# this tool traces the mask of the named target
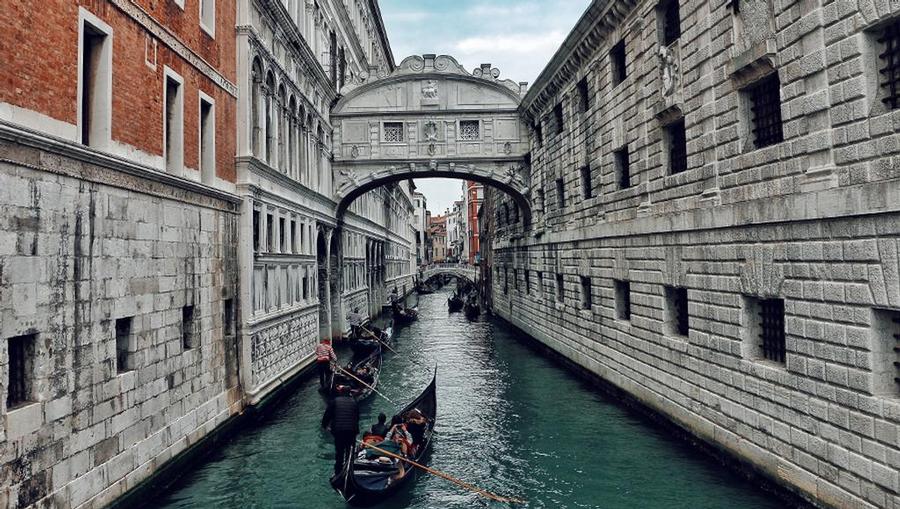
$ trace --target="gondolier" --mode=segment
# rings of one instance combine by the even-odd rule
[[[359,410],[356,400],[350,395],[348,386],[337,386],[337,394],[329,403],[322,420],[322,428],[329,428],[334,438],[335,452],[335,460],[334,471],[336,475],[343,470],[344,463],[353,449],[358,432]]]
[[[329,339],[325,338],[316,346],[315,351],[317,367],[319,375],[320,387],[325,388],[329,383],[329,377],[331,374],[331,364],[337,362],[337,357],[330,343]]]

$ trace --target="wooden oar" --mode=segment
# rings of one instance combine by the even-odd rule
[[[379,452],[387,456],[392,457],[410,464],[424,471],[449,481],[459,486],[476,493],[488,499],[504,503],[521,504],[527,503],[526,500],[510,497],[505,497],[494,494],[453,477],[445,473],[431,468],[399,455],[390,452],[373,445],[358,441],[363,446]]]
[[[374,333],[370,331],[360,324],[358,327],[368,334],[374,339],[382,345],[389,349],[393,353],[397,354],[396,350],[395,350],[386,343],[377,337],[376,337]]]
[[[351,373],[344,369],[340,366],[336,365],[337,369],[346,375],[350,377],[369,389],[389,402],[393,405],[397,405],[393,401],[381,393],[376,389],[372,386],[366,383]]]

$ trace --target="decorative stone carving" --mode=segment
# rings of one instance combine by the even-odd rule
[[[353,170],[348,168],[349,169],[342,169],[339,171],[342,181],[338,188],[337,193],[342,196],[347,194],[352,189],[359,186],[359,178]]]
[[[433,80],[427,80],[423,82],[421,91],[423,98],[428,99],[436,99],[438,96],[438,92],[437,81]]]
[[[506,142],[503,147],[503,152],[508,155],[512,153],[512,146],[510,142]]]
[[[360,153],[359,148],[357,145],[353,145],[350,150],[350,154],[353,159],[355,159],[360,156],[359,155]]]
[[[679,64],[674,50],[670,47],[661,46],[659,50],[658,57],[660,62],[661,78],[662,87],[661,92],[664,97],[670,97],[675,93],[679,78]]]
[[[436,146],[434,143],[430,143],[427,150],[428,150],[429,155],[435,155],[436,151]]]
[[[437,124],[433,121],[430,120],[425,123],[424,128],[425,141],[433,142],[438,140],[438,128]]]

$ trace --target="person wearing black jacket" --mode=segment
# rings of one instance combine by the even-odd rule
[[[335,452],[335,473],[342,471],[345,461],[353,449],[358,432],[359,410],[357,402],[350,394],[347,386],[342,385],[337,387],[337,395],[329,403],[322,420],[322,427],[330,430],[334,438]]]

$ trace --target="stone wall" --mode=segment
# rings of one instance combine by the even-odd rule
[[[197,441],[241,408],[236,371],[234,298],[237,286],[237,206],[234,197],[114,161],[85,162],[80,157],[3,141],[0,145],[0,316],[0,360],[3,425],[0,430],[0,506],[21,507],[40,502],[56,507],[103,506],[151,475],[164,462]],[[9,364],[11,339],[24,337],[28,345],[24,373],[26,400],[8,408],[9,380],[17,372]]]
[[[881,23],[895,16],[886,6],[849,6],[836,2],[801,4],[748,3],[680,4],[680,37],[665,46],[661,34],[664,3],[594,3],[524,100],[522,110],[532,126],[531,196],[534,212],[532,224],[524,224],[512,201],[499,195],[496,204],[492,294],[495,312],[570,359],[618,387],[702,439],[730,453],[822,507],[898,507],[900,500],[900,388],[895,382],[900,311],[900,195],[893,130],[886,127],[897,114],[883,103],[885,89],[879,85]],[[783,140],[757,148],[748,87],[776,74]],[[785,360],[768,359],[760,349],[760,306],[767,301],[783,302]],[[685,121],[687,168],[675,171],[672,127]],[[624,40],[625,77],[618,75],[614,48]],[[622,150],[628,152],[628,183],[622,184]],[[688,326],[686,335],[677,327],[682,310]],[[679,308],[679,294],[686,295],[686,308]]]

